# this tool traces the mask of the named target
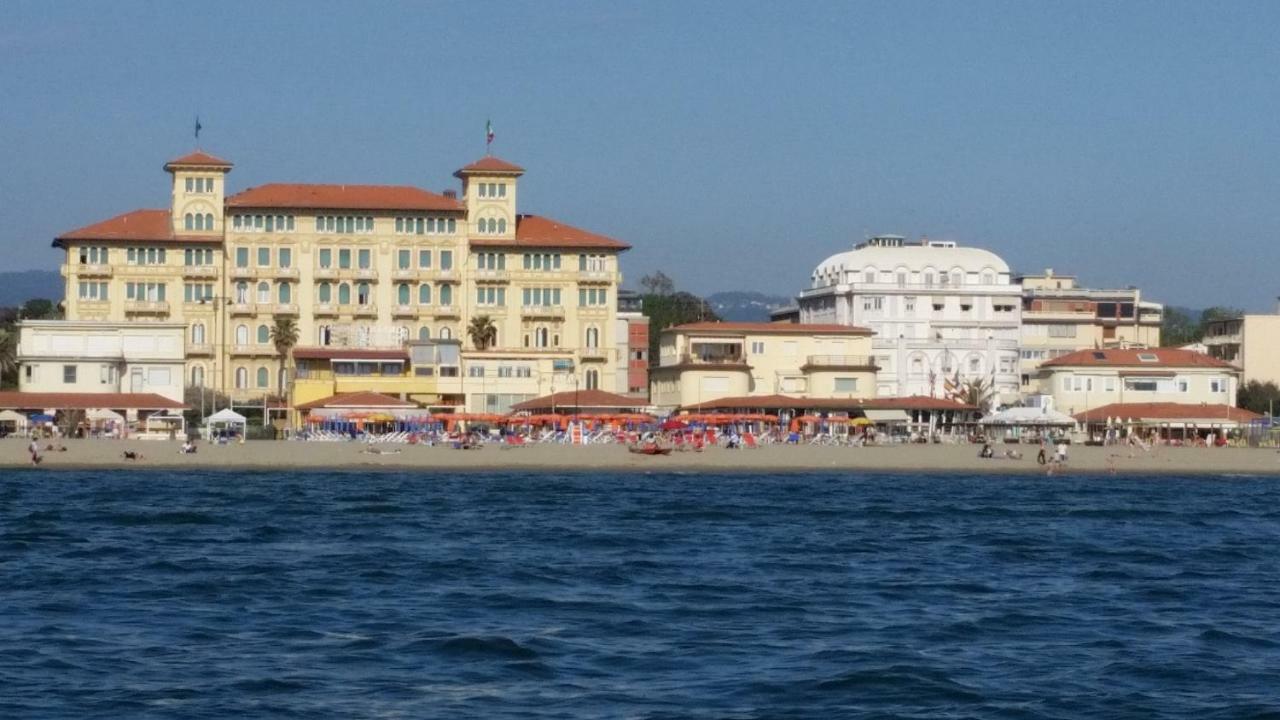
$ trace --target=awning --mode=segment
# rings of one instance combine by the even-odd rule
[[[879,424],[904,423],[910,422],[911,418],[905,410],[897,409],[867,409],[863,411],[866,417],[873,422]]]

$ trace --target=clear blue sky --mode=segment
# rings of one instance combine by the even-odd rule
[[[564,3],[7,2],[0,4],[0,245],[6,269],[56,267],[60,257],[48,244],[56,234],[133,208],[168,204],[163,161],[191,149],[192,117],[201,113],[203,148],[236,162],[231,189],[272,181],[407,183],[437,190],[453,186],[452,170],[482,154],[484,121],[494,119],[496,154],[526,166],[520,208],[624,239],[635,246],[623,265],[631,281],[660,267],[690,290],[756,289],[787,294],[803,288],[814,265],[872,231],[947,238],[993,249],[1020,271],[1052,266],[1096,285],[1139,285],[1151,299],[1178,304],[1269,308],[1280,289],[1280,42],[1280,3],[979,3]]]

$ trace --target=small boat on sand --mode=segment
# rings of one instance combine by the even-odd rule
[[[628,449],[631,454],[653,455],[668,455],[672,452],[672,448],[668,447],[661,447],[653,443],[648,443],[641,445],[631,445]]]

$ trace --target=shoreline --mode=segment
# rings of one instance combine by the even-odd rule
[[[204,470],[234,472],[322,470],[327,472],[422,471],[463,474],[501,472],[596,474],[612,472],[643,473],[794,474],[845,472],[869,472],[943,476],[962,474],[1018,475],[1046,475],[1046,468],[1035,463],[1036,445],[1018,446],[1025,456],[1020,460],[979,458],[977,445],[901,445],[858,447],[798,446],[766,446],[756,449],[711,448],[701,452],[677,452],[667,456],[633,455],[620,445],[569,446],[539,445],[510,448],[493,444],[480,450],[457,450],[443,446],[373,445],[351,442],[250,441],[242,445],[216,446],[201,444],[196,455],[178,454],[179,442],[130,440],[58,440],[68,452],[42,452],[43,462],[33,468],[26,453],[26,438],[0,439],[0,468],[65,471],[120,470]],[[1053,476],[1140,475],[1235,475],[1280,476],[1280,452],[1270,448],[1196,448],[1162,447],[1146,452],[1120,447],[1072,446],[1067,467]],[[144,459],[132,461],[121,456],[126,449],[141,453]],[[367,454],[361,451],[372,446],[389,454]],[[998,453],[1014,446],[997,446]]]

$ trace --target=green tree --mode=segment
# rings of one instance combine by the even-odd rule
[[[480,315],[472,318],[468,326],[467,333],[475,349],[481,351],[487,350],[495,344],[497,339],[497,329],[489,315]]]
[[[1240,386],[1237,392],[1237,405],[1242,408],[1266,415],[1280,409],[1280,386],[1270,381],[1264,383],[1253,380]]]
[[[1161,332],[1161,344],[1170,347],[1180,346],[1198,341],[1202,335],[1200,326],[1189,313],[1182,309],[1170,306],[1164,309]]]
[[[15,330],[8,328],[0,328],[0,387],[14,387],[17,383],[17,369],[16,350],[17,336]]]
[[[719,316],[712,310],[702,298],[687,292],[680,291],[667,294],[650,293],[642,296],[643,312],[650,320],[649,337],[649,354],[651,366],[657,366],[659,358],[658,351],[661,332],[666,329],[677,325],[694,322],[715,322],[720,320]]]
[[[299,339],[299,329],[293,316],[277,315],[270,330],[270,339],[279,356],[280,367],[279,380],[280,385],[279,390],[281,397],[286,397],[285,369],[292,349],[297,343]]]
[[[990,404],[994,396],[994,388],[985,378],[973,378],[963,382],[960,387],[960,400],[965,403],[979,408],[985,411],[990,408]]]
[[[27,301],[21,308],[21,317],[24,319],[43,320],[52,319],[59,319],[61,315],[56,304],[52,300],[41,298],[34,298]]]
[[[674,283],[671,279],[660,270],[655,273],[643,276],[640,280],[640,285],[645,295],[670,295],[675,292]]]

